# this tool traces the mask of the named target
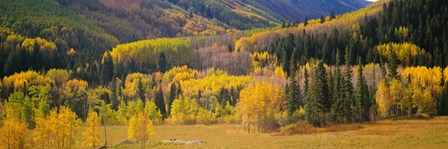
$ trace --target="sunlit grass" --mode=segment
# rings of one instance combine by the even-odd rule
[[[152,137],[146,147],[149,148],[248,148],[448,148],[448,117],[438,117],[430,120],[399,120],[395,121],[389,120],[374,122],[376,123],[362,124],[360,127],[356,124],[337,126],[332,126],[329,128],[316,128],[318,133],[289,135],[280,135],[277,133],[246,133],[241,125],[213,125],[207,126],[201,125],[155,126],[156,135]],[[129,145],[114,146],[127,138],[127,126],[113,126],[108,128],[108,144],[112,145],[116,148],[140,148],[141,146],[137,144]],[[198,140],[204,140],[205,144],[195,145],[185,145],[177,143],[162,143],[159,141],[169,139]],[[78,139],[82,139],[81,134]]]

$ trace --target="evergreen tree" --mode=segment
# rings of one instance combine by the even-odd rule
[[[290,116],[298,109],[299,109],[301,104],[300,99],[300,93],[299,86],[296,79],[296,68],[294,64],[293,63],[293,59],[291,59],[291,70],[289,80],[290,78],[290,82],[288,86],[287,100],[288,104],[288,115]]]
[[[325,19],[323,15],[321,15],[320,18],[320,23],[324,23],[325,21]]]
[[[346,61],[345,67],[346,67],[344,76],[342,80],[341,92],[342,96],[341,97],[344,102],[344,116],[345,122],[354,120],[353,119],[353,111],[355,106],[355,102],[353,100],[353,88],[351,80],[352,78],[352,74],[350,62],[350,55],[348,47],[345,52],[345,63]]]
[[[440,100],[440,108],[439,115],[448,115],[448,83],[445,83],[443,88],[442,95],[440,98],[441,102]]]
[[[337,122],[345,122],[343,123],[349,122],[352,118],[353,111],[352,110],[354,106],[353,98],[352,97],[353,91],[353,87],[351,81],[351,71],[349,61],[349,52],[347,48],[345,57],[346,63],[346,67],[344,76],[339,77],[339,68],[337,68],[336,77],[336,82],[335,86],[334,93],[337,97],[333,106],[336,119]]]
[[[308,24],[308,17],[306,17],[304,21],[304,26],[307,26]]]
[[[322,61],[319,61],[317,67],[315,71],[316,78],[317,79],[313,81],[314,83],[315,88],[314,89],[315,95],[314,100],[316,100],[324,107],[321,107],[323,112],[329,112],[331,108],[331,102],[329,96],[329,90],[327,80],[327,74],[324,65]]]
[[[150,88],[152,89],[157,86],[157,82],[155,78],[155,74],[153,74],[151,79]]]
[[[177,98],[176,95],[177,90],[176,83],[172,83],[170,87],[170,90],[169,95],[167,101],[167,111],[168,115],[170,115],[171,107],[173,101]]]
[[[179,99],[182,95],[183,93],[182,88],[180,83],[178,83],[176,93],[176,98]]]
[[[358,72],[356,88],[355,97],[356,105],[358,120],[362,120],[367,121],[369,120],[370,109],[372,105],[372,102],[369,96],[369,93],[367,83],[365,78],[363,75],[363,68],[361,59],[359,56],[358,61]]]
[[[146,100],[145,95],[145,90],[143,86],[142,81],[140,78],[138,81],[138,88],[137,92],[138,94],[138,98],[142,100],[143,101],[145,101]]]
[[[283,50],[282,65],[285,70],[284,71],[288,73],[288,77],[290,74],[289,74],[291,66],[289,65],[291,64],[289,60],[288,53],[287,54],[286,50]]]
[[[308,72],[306,68],[306,67],[305,65],[304,74],[305,81],[304,84],[305,82],[304,86],[305,100],[307,100],[309,96],[308,97],[309,83],[309,76]]]
[[[111,81],[114,75],[114,66],[112,58],[109,51],[104,54],[104,56],[101,63],[101,84],[103,84],[103,85]]]
[[[341,89],[342,81],[340,69],[340,63],[339,52],[337,49],[336,54],[336,68],[334,77],[333,96],[333,100],[332,111],[335,115],[335,119],[339,122],[342,118],[343,119],[344,102],[342,98],[340,98],[341,96]]]
[[[394,53],[396,52],[391,52],[391,55],[388,63],[387,64],[388,67],[387,68],[388,70],[387,77],[389,81],[393,79],[395,79],[399,80],[399,76],[397,71],[398,65],[398,59],[396,54]]]
[[[326,74],[325,69],[322,62],[318,61],[318,66],[314,69],[314,73],[312,76],[312,85],[308,87],[307,93],[307,97],[305,105],[305,109],[307,112],[306,118],[308,122],[315,126],[320,126],[324,124],[324,115],[327,110],[328,112],[326,104],[328,104],[328,94],[328,88],[326,80]]]
[[[220,90],[219,97],[218,95],[218,100],[223,108],[226,104],[226,103],[230,98],[230,96],[228,94],[227,88],[226,90],[223,86]]]
[[[336,18],[336,16],[334,12],[332,10],[330,13],[330,20],[332,20]]]
[[[159,56],[158,63],[158,70],[163,73],[167,70],[167,62],[166,57],[164,52],[161,52]]]
[[[165,109],[164,95],[162,89],[161,85],[159,88],[158,86],[158,91],[156,93],[155,98],[155,102],[158,109],[158,111],[159,109],[162,115],[164,119],[165,118],[167,117],[166,107]]]

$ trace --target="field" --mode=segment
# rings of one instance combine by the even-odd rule
[[[195,125],[167,126],[155,126],[156,135],[152,137],[150,143],[148,143],[147,148],[241,148],[448,148],[448,117],[438,117],[430,120],[398,120],[394,121],[390,120],[380,121],[373,123],[357,125],[359,124],[336,126],[326,128],[319,128],[319,133],[288,135],[280,135],[277,133],[245,133],[241,125],[209,125],[211,126]],[[109,145],[119,143],[127,138],[127,126],[116,126],[114,127],[108,127],[108,139]],[[205,144],[193,145],[189,145],[170,143],[161,143],[160,141],[170,139],[197,140],[204,140]],[[127,145],[113,146],[116,148],[140,148],[140,145],[135,144],[133,145]]]

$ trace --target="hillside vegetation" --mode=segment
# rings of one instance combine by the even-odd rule
[[[382,0],[357,11],[341,15],[333,14],[315,19],[305,19],[303,23],[281,22],[274,28],[261,28],[237,32],[240,27],[259,21],[277,24],[260,6],[262,13],[251,12],[258,10],[245,5],[247,1],[196,0],[192,1],[175,0],[163,1],[133,0],[125,5],[120,1],[95,1],[87,4],[80,1],[61,0],[57,1],[42,1],[52,5],[55,12],[42,17],[59,17],[68,23],[60,29],[56,27],[53,36],[47,35],[49,26],[36,24],[36,28],[23,27],[14,20],[20,19],[20,15],[5,13],[0,30],[0,62],[2,70],[0,88],[0,147],[25,148],[35,147],[46,148],[56,146],[60,148],[85,147],[94,148],[100,146],[100,126],[111,126],[118,129],[124,147],[153,147],[164,143],[148,141],[172,133],[172,129],[180,135],[196,130],[189,126],[220,129],[218,124],[238,124],[238,131],[224,131],[230,135],[236,133],[246,139],[231,137],[240,141],[270,135],[262,133],[277,132],[281,135],[350,130],[356,131],[334,133],[352,141],[348,143],[329,137],[327,141],[335,144],[325,144],[317,147],[363,147],[377,141],[376,136],[390,139],[389,133],[407,135],[391,142],[382,140],[378,147],[405,147],[402,142],[419,142],[436,146],[445,146],[446,136],[437,134],[445,129],[440,124],[446,120],[434,119],[448,114],[448,62],[445,56],[448,51],[446,39],[448,31],[443,25],[448,23],[448,4],[442,0]],[[129,37],[113,38],[117,35],[111,31],[98,26],[99,20],[79,13],[103,15],[109,14],[118,18],[132,19],[130,26],[152,23],[149,33],[160,33],[153,38],[166,33],[153,31],[178,24],[168,23],[171,15],[188,18],[201,17],[231,31],[227,34],[148,39],[119,44],[118,40],[122,41]],[[277,140],[267,137],[262,139],[275,141],[248,145],[256,147],[261,145],[287,147],[313,147],[318,143],[311,134],[302,144],[292,136],[293,142]],[[398,124],[406,130],[418,129],[412,125],[419,122],[425,125],[418,128],[422,137],[411,133],[399,132]],[[87,45],[96,40],[110,39],[111,42],[98,43],[106,50],[93,50]],[[36,11],[50,9],[34,1],[28,1],[13,5],[33,4]],[[207,131],[212,142],[221,137],[220,130]],[[37,15],[30,15],[35,22],[54,23]],[[67,48],[61,48],[61,42],[51,38],[68,38]],[[149,11],[160,11],[158,18],[145,18]],[[30,12],[10,7],[19,14],[23,15]],[[356,140],[344,135],[360,135],[362,139]],[[87,26],[90,32],[76,29]],[[245,14],[234,16],[238,21],[227,18],[236,14]],[[150,21],[146,20],[162,19],[168,22]],[[77,36],[65,36],[66,31]],[[393,122],[387,120],[414,119]],[[141,36],[152,36],[141,31]],[[257,19],[244,19],[246,15]],[[228,140],[229,145],[239,144]],[[127,128],[127,133],[123,133],[123,126]],[[427,134],[432,131],[438,135]],[[259,136],[253,137],[252,132]]]

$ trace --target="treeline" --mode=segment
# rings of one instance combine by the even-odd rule
[[[122,44],[116,47],[112,51],[104,53],[102,64],[105,65],[110,65],[110,62],[113,62],[113,66],[104,66],[111,68],[104,71],[110,71],[114,73],[109,74],[105,74],[101,76],[112,78],[117,77],[121,77],[125,75],[130,72],[136,72],[151,73],[159,71],[163,73],[174,66],[179,66],[187,64],[191,61],[190,55],[191,51],[191,42],[186,38],[172,38],[170,39],[164,38],[160,39],[150,40],[145,40],[126,44]],[[106,82],[110,81],[110,79],[107,79]]]
[[[301,33],[295,34],[290,34],[283,38],[279,38],[261,50],[269,51],[269,53],[277,56],[280,62],[289,73],[289,63],[293,54],[298,64],[303,64],[311,58],[322,59],[324,63],[335,65],[337,60],[335,54],[338,52],[342,53],[348,48],[350,59],[349,64],[356,64],[356,57],[360,57],[363,59],[362,64],[383,62],[390,58],[392,52],[399,58],[401,64],[405,66],[439,66],[444,67],[447,65],[444,56],[448,45],[444,42],[448,33],[446,29],[440,24],[447,24],[447,14],[448,6],[443,1],[430,1],[420,0],[411,2],[398,0],[394,0],[389,3],[384,3],[382,10],[377,16],[366,16],[358,23],[354,23],[347,29],[335,28],[329,32],[306,32],[304,29]],[[320,22],[325,23],[325,18]]]
[[[25,0],[15,1],[6,0],[1,2],[0,11],[2,15],[0,18],[0,27],[7,28],[14,32],[23,36],[27,36],[33,38],[39,37],[54,42],[60,51],[65,52],[72,48],[78,51],[89,50],[91,51],[102,52],[107,49],[110,49],[118,43],[117,38],[107,33],[107,32],[88,21],[80,17],[70,10],[58,6],[57,2],[51,0],[37,1],[33,0],[29,1]]]
[[[315,126],[339,123],[362,122],[385,118],[426,118],[438,115],[446,115],[448,106],[446,97],[448,89],[446,85],[446,67],[444,71],[439,67],[428,68],[423,66],[413,67],[398,67],[398,59],[390,59],[388,63],[381,64],[378,69],[370,65],[362,66],[362,58],[358,58],[358,66],[353,69],[349,63],[350,57],[347,49],[344,59],[346,63],[342,66],[338,60],[335,68],[325,67],[322,60],[313,60],[305,66],[298,67],[291,62],[291,69],[287,91],[286,99],[288,103],[288,116],[294,120],[306,120]],[[306,112],[299,112],[303,109]]]

